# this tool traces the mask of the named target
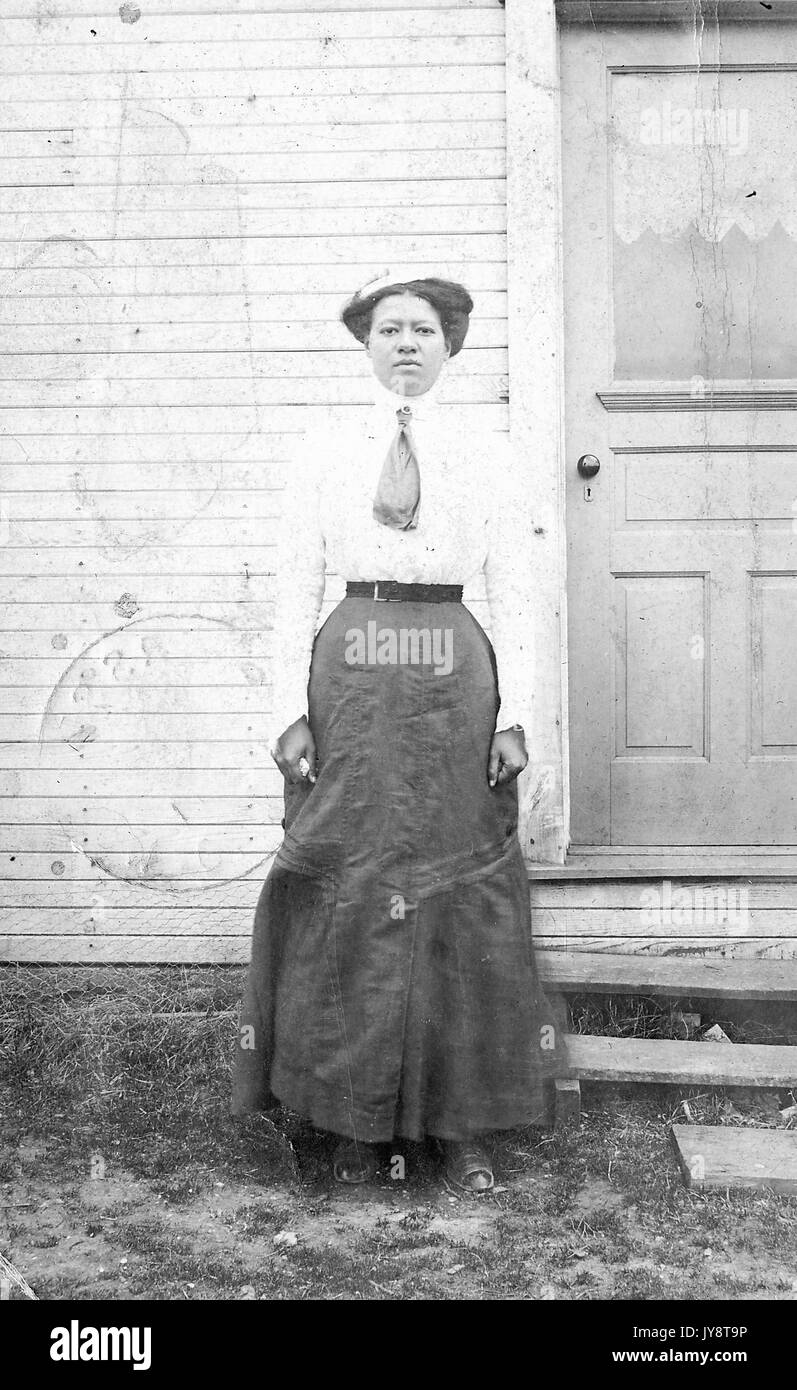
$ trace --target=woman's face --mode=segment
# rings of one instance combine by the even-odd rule
[[[408,292],[387,296],[378,301],[373,311],[370,332],[365,345],[375,374],[383,385],[399,394],[413,396],[421,395],[433,385],[451,351],[446,343],[438,311],[426,300]]]

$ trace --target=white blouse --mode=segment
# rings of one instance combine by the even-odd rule
[[[276,597],[272,652],[273,692],[271,743],[296,719],[308,715],[307,690],[312,649],[328,572],[349,580],[381,580],[463,585],[484,570],[501,703],[496,726],[499,730],[520,722],[531,747],[534,637],[534,599],[531,563],[534,531],[527,486],[505,433],[475,429],[458,418],[456,407],[440,403],[445,368],[435,384],[423,395],[408,397],[389,391],[374,377],[366,427],[352,423],[313,428],[302,434],[286,479],[276,558]],[[418,529],[403,532],[378,523],[372,516],[373,498],[384,459],[397,428],[396,409],[409,402],[412,409],[411,429],[422,479]]]

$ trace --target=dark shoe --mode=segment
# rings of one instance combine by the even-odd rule
[[[454,1188],[469,1195],[479,1195],[492,1189],[494,1185],[494,1178],[491,1160],[485,1149],[476,1141],[444,1141],[443,1146],[445,1179]]]
[[[333,1155],[333,1174],[336,1181],[345,1184],[362,1184],[373,1180],[377,1167],[376,1150],[374,1145],[344,1138],[337,1142]]]

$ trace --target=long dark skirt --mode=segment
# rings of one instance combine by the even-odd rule
[[[322,1128],[371,1143],[430,1135],[457,1140],[477,1132],[539,1122],[550,1101],[550,1080],[563,1071],[559,1024],[540,987],[533,956],[528,884],[517,834],[517,785],[488,787],[487,763],[498,698],[493,650],[482,628],[462,604],[397,603],[347,597],[336,607],[315,639],[309,687],[309,715],[319,754],[316,785],[286,786],[285,838],[259,896],[235,1067],[233,1109],[237,1114],[270,1107],[276,1099]]]

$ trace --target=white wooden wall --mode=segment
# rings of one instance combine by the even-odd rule
[[[281,780],[267,753],[273,530],[288,436],[322,408],[361,411],[369,368],[363,351],[336,320],[343,300],[363,281],[392,266],[462,279],[477,302],[466,349],[451,363],[451,400],[506,428],[506,334],[504,10],[493,0],[264,0],[186,0],[179,13],[99,0],[0,0],[0,567],[2,571],[0,757],[1,959],[36,961],[237,960],[247,957],[253,906],[279,836]]]

